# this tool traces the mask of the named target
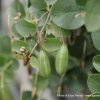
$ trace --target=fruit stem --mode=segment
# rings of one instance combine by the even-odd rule
[[[61,93],[61,88],[63,81],[65,74],[65,72],[61,77],[60,81],[58,85],[57,91],[57,95],[60,95]]]

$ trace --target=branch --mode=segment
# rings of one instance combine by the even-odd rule
[[[45,28],[50,16],[50,12],[49,12],[46,20],[44,25],[40,31],[40,34],[39,35],[41,40],[42,34],[42,33],[44,29]]]

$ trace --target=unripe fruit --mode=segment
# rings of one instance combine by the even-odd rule
[[[50,62],[48,56],[45,51],[41,50],[39,56],[39,61],[40,67],[39,65],[40,69],[39,67],[40,75],[44,77],[48,77],[51,72]]]
[[[59,75],[62,75],[66,72],[68,63],[68,50],[65,44],[63,44],[57,53],[55,61],[55,64],[56,70]]]

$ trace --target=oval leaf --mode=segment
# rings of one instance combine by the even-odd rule
[[[39,62],[37,58],[32,56],[30,59],[30,62],[31,66],[39,71]]]
[[[58,0],[45,0],[45,1],[47,4],[48,5],[52,5]]]
[[[97,31],[92,33],[92,37],[93,43],[96,49],[100,51],[100,30]]]
[[[18,5],[20,5],[19,13],[20,12],[21,13],[21,17],[22,19],[25,15],[25,11],[23,6],[21,2],[17,0],[13,0],[13,1],[10,5],[8,9],[8,13],[11,17],[12,16],[13,19],[16,15],[17,17],[18,11]]]
[[[94,93],[92,95],[91,93],[91,97],[90,95],[86,100],[100,100],[100,93]]]
[[[11,42],[9,37],[7,36],[0,36],[0,53],[3,53],[9,55],[11,54]]]
[[[93,58],[93,64],[95,68],[99,73],[100,71],[100,55],[96,56]]]
[[[61,46],[61,44],[59,40],[55,38],[47,38],[43,44],[43,49],[44,49],[49,52],[52,52],[58,50]]]
[[[0,54],[0,71],[2,71],[4,66],[7,62],[9,60],[4,56],[6,55]]]
[[[21,35],[16,31],[15,24],[12,26],[12,30],[14,33],[14,37],[15,39],[19,39],[23,38],[22,35]]]
[[[78,9],[76,4],[75,1],[76,0],[63,0],[63,3],[62,0],[58,0],[54,5],[51,12],[52,19],[54,23],[60,27],[64,28],[65,29],[76,29],[80,27],[84,24],[84,17],[81,13],[83,12],[79,11],[81,9]]]
[[[100,0],[88,0],[88,2],[86,6],[86,11],[85,22],[87,30],[91,32],[94,31],[98,30],[100,27],[100,10],[99,12],[100,6]]]
[[[98,74],[93,75],[89,76],[87,82],[88,86],[92,93],[93,92],[100,92],[100,75]]]
[[[44,1],[46,0],[30,0],[33,7],[37,9],[38,10],[46,10],[47,6],[46,2]]]
[[[23,47],[25,47],[26,51],[29,47],[29,45],[25,42],[21,40],[15,40],[12,45],[12,47],[17,51],[15,52],[20,52],[20,49]]]
[[[31,35],[32,36],[34,36],[36,30],[36,26],[34,24],[30,23],[25,20],[22,20],[18,21],[18,22],[15,26],[17,32],[24,37],[27,37]]]

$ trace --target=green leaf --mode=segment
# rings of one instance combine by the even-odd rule
[[[48,79],[47,78],[39,77],[38,84],[38,90],[42,90],[46,89],[49,83]]]
[[[44,41],[43,46],[43,50],[44,48],[47,52],[51,52],[56,51],[61,47],[61,43],[58,39],[54,38],[48,38]]]
[[[25,16],[25,12],[24,8],[22,4],[19,0],[13,0],[13,1],[10,5],[8,9],[8,14],[13,18],[16,16],[17,16],[18,12],[22,13],[21,14],[21,18],[22,18]],[[18,11],[18,7],[19,5],[19,9]],[[12,20],[13,20],[14,19],[12,19]]]
[[[38,72],[39,70],[39,62],[37,58],[33,56],[30,58],[30,63],[33,68],[37,69]]]
[[[37,87],[38,91],[46,89],[49,83],[49,82],[48,78],[46,78],[39,76],[38,79]],[[34,82],[35,82],[34,79],[35,80],[33,76],[33,79],[33,87],[35,83]]]
[[[4,56],[6,55],[0,54],[0,70],[1,72],[1,68],[4,66],[8,59]]]
[[[5,80],[8,81],[12,79],[13,77],[14,79],[14,72],[16,72],[19,67],[19,64],[17,60],[15,59],[13,59],[7,63],[6,64],[4,67]]]
[[[37,9],[38,10],[46,10],[47,6],[46,2],[44,1],[46,0],[30,0],[33,7]]]
[[[100,74],[97,74],[89,76],[87,82],[88,86],[92,93],[93,92],[100,92]]]
[[[19,61],[18,63],[17,59],[13,58],[12,61],[13,61],[12,66],[13,71],[16,71],[19,67]]]
[[[13,78],[14,80],[14,72],[11,68],[10,66],[9,69],[4,72],[5,74],[5,82],[8,82],[12,80]]]
[[[48,27],[48,34],[52,34],[56,37],[62,37],[62,35],[63,33],[61,28],[56,25],[52,23],[50,23]]]
[[[26,50],[28,50],[29,46],[27,43],[21,40],[15,40],[12,45],[12,47],[17,51],[15,52],[20,52],[20,49],[23,47],[25,47]]]
[[[89,0],[86,6],[86,11],[85,22],[87,30],[91,32],[94,31],[98,30],[100,27],[100,10],[99,12],[100,6],[100,0]]]
[[[3,59],[2,60],[0,56],[0,72],[4,72],[5,76],[5,81],[7,81],[13,77],[15,75],[13,75],[15,71],[19,68],[19,64],[17,60],[13,58],[11,59],[8,60],[10,61],[5,60],[4,62],[2,61]]]
[[[16,30],[15,25],[15,23],[12,27],[12,31],[14,32],[14,38],[17,39],[21,39],[22,37]]]
[[[76,29],[80,27],[84,24],[84,12],[80,11],[80,9],[78,9],[77,4],[76,6],[75,0],[63,0],[63,3],[62,0],[58,0],[54,5],[51,12],[52,20],[54,23],[60,27],[64,28],[65,29]]]
[[[63,28],[57,26],[56,24],[52,23],[51,22],[48,26],[47,34],[50,35],[51,34],[58,38],[63,36],[66,37],[69,35],[69,31],[65,29],[61,29]]]
[[[52,5],[58,0],[45,0],[45,1],[47,4],[48,5]]]
[[[92,40],[94,45],[96,49],[100,51],[100,30],[93,32],[92,35]]]
[[[5,83],[7,84],[4,84],[4,88],[1,89],[0,87],[0,95],[1,97],[0,98],[3,98],[1,99],[0,100],[14,100],[14,99],[8,86],[9,83]]]
[[[31,99],[32,95],[31,97],[32,91],[24,91],[22,94],[22,100],[31,100],[32,98]]]
[[[90,95],[86,100],[100,100],[100,93],[94,93],[92,95],[91,93],[91,97]]]
[[[7,36],[0,36],[0,53],[4,53],[4,54],[12,56],[10,55],[11,53],[11,42],[9,37]]]
[[[100,55],[98,55],[94,57],[93,60],[93,64],[95,68],[99,73],[100,71]]]
[[[34,24],[30,23],[25,20],[20,20],[19,22],[18,20],[18,24],[17,22],[15,26],[17,32],[24,37],[27,37],[31,35],[32,36],[34,36],[36,30],[36,26]]]
[[[36,18],[40,18],[40,16],[42,16],[44,12],[43,11],[39,11],[35,8],[32,6],[26,9],[27,14],[26,12],[26,19],[30,21],[31,20],[30,17],[30,13],[31,15],[34,19]]]

